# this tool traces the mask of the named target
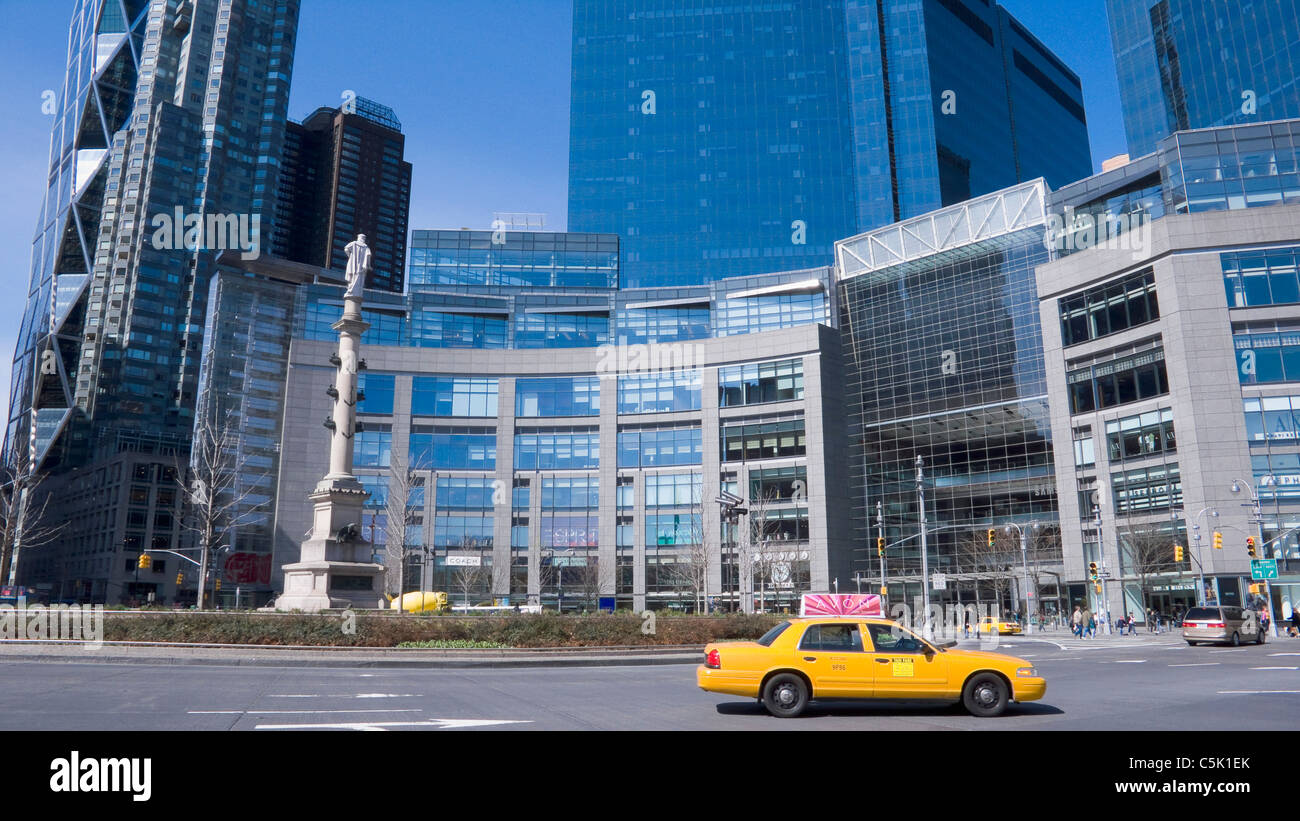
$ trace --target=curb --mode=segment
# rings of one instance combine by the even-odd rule
[[[98,655],[85,657],[38,655],[18,655],[0,654],[0,661],[76,664],[117,664],[140,665],[265,667],[392,669],[507,669],[676,665],[696,665],[701,662],[696,654],[685,657],[636,657],[528,659],[448,660],[399,660],[334,658],[330,659],[222,658],[147,657]]]

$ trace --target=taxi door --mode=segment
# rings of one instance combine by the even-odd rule
[[[813,698],[867,697],[872,694],[873,678],[872,661],[864,647],[862,625],[848,622],[816,623],[808,625],[796,649],[796,665],[807,673],[813,684]]]
[[[903,628],[885,624],[867,624],[868,634],[873,646],[870,654],[874,673],[874,696],[880,698],[922,698],[941,697],[946,694],[948,678],[948,659],[941,653],[925,654],[925,645],[920,638]]]

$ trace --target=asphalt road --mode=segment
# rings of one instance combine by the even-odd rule
[[[1293,730],[1300,725],[1300,640],[1279,639],[1264,645],[1239,648],[1189,647],[1177,638],[1131,646],[1071,641],[1067,636],[1054,642],[1021,638],[1004,640],[999,650],[1031,660],[1050,683],[1044,701],[1012,706],[1001,719],[975,719],[954,706],[917,703],[815,703],[803,719],[772,719],[755,701],[705,693],[695,686],[693,665],[529,669],[413,670],[215,666],[0,661],[0,730],[249,730],[265,732],[312,729],[671,730],[1006,730]]]

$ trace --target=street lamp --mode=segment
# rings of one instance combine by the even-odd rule
[[[1107,635],[1112,634],[1108,605],[1108,595],[1105,571],[1101,570],[1098,576],[1102,587],[1101,596],[1101,605],[1104,614],[1103,623],[1103,628]],[[1098,558],[1104,566],[1104,532],[1100,504],[1093,504],[1094,521],[1098,536]],[[1117,558],[1119,554],[1119,547],[1117,542]],[[1123,598],[1123,586],[1121,582],[1121,593]]]
[[[1030,580],[1027,567],[1027,552],[1026,531],[1018,523],[1010,522],[1005,529],[1009,535],[1013,527],[1019,534],[1020,547],[1022,554],[1022,569],[1024,576],[1024,583],[1023,588],[1025,603],[1025,630],[1026,634],[1032,633],[1032,607],[1034,603],[1030,601],[1031,595],[1029,590]],[[1039,526],[1038,521],[1030,522],[1030,530],[1036,530]],[[1037,599],[1037,590],[1035,590],[1032,597]]]
[[[929,581],[927,547],[927,528],[925,508],[924,479],[923,469],[924,465],[924,459],[919,453],[916,458],[916,484],[919,506],[920,542],[922,573],[922,592],[924,628],[924,634],[927,639],[932,638],[929,615]]]
[[[1197,600],[1199,604],[1205,604],[1205,584],[1203,562],[1203,555],[1201,549],[1201,530],[1200,519],[1208,510],[1216,521],[1220,513],[1210,507],[1204,507],[1193,518],[1193,533],[1196,544],[1196,558],[1198,566],[1198,591]],[[1175,528],[1175,539],[1177,534]]]
[[[1253,484],[1234,478],[1230,489],[1233,494],[1239,493],[1244,487],[1250,490],[1251,505],[1253,513],[1252,519],[1256,526],[1261,551],[1266,547],[1266,542],[1264,537],[1263,520],[1260,497]],[[1271,614],[1273,608],[1273,603],[1271,593],[1271,582],[1265,577],[1265,592],[1267,605]],[[1277,618],[1270,618],[1272,637],[1278,638]],[[1263,484],[1272,485],[1276,479],[1270,474],[1262,477]]]

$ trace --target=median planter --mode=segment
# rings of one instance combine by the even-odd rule
[[[683,616],[658,612],[652,623],[635,614],[561,615],[553,614],[470,617],[355,613],[310,615],[290,614],[173,612],[167,613],[105,613],[105,641],[291,646],[396,647],[404,643],[431,642],[517,648],[674,646],[702,645],[712,641],[755,639],[779,622],[781,617],[764,615]]]

